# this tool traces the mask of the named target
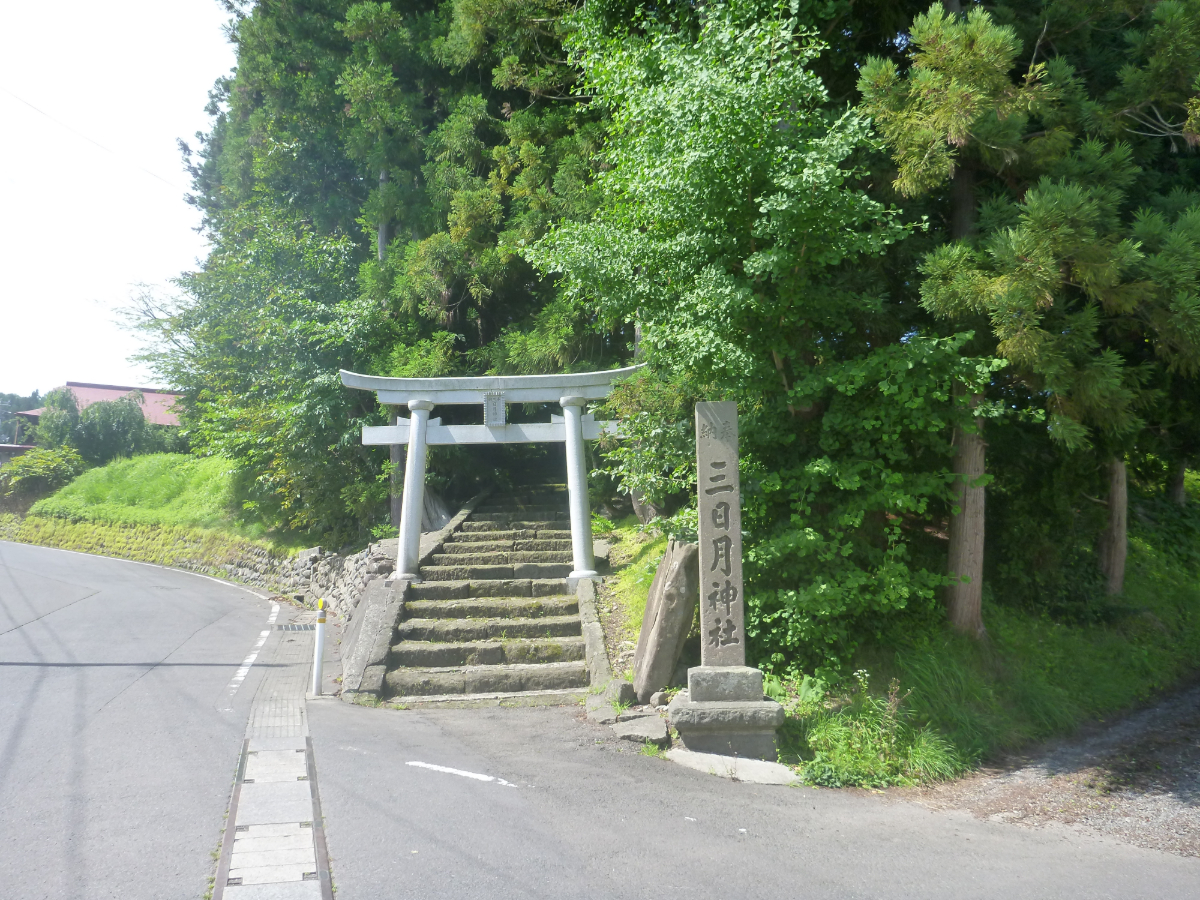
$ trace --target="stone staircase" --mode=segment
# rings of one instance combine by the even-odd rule
[[[563,702],[573,694],[582,696],[589,683],[577,598],[568,591],[566,577],[572,569],[567,493],[561,486],[547,485],[488,497],[461,525],[419,571],[424,581],[410,585],[389,657],[384,693],[391,702],[451,705],[509,699],[514,702]]]

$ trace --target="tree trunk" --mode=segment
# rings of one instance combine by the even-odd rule
[[[402,461],[402,445],[394,444],[389,446],[390,458],[392,465],[392,470],[389,476],[389,493],[391,520],[392,525],[398,530],[400,526],[402,503],[402,476],[403,470]],[[393,410],[389,423],[397,426],[399,419],[398,413]]]
[[[1126,466],[1123,459],[1114,459],[1109,464],[1110,484],[1108,502],[1108,526],[1102,534],[1100,544],[1100,565],[1106,580],[1106,593],[1113,596],[1123,591],[1127,546],[1127,515],[1128,507]]]
[[[956,426],[954,438],[956,449],[953,472],[957,475],[955,504],[960,511],[951,517],[949,531],[948,573],[959,580],[947,588],[946,599],[948,619],[955,630],[975,638],[983,638],[986,633],[982,618],[982,596],[985,526],[985,488],[977,483],[985,473],[985,444],[982,434],[982,420],[976,419],[977,432],[970,433]],[[971,405],[978,402],[977,396]]]
[[[955,168],[951,183],[951,208],[950,231],[953,239],[959,240],[969,236],[974,229],[976,217],[975,181],[973,170],[960,163]]]
[[[985,473],[985,444],[982,433],[982,420],[976,417],[974,434],[956,426],[953,439],[956,450],[953,469],[956,480],[956,504],[961,512],[951,518],[949,532],[948,573],[959,580],[947,590],[947,611],[950,624],[955,630],[976,638],[983,638],[986,633],[982,618],[982,593],[985,544],[985,487],[976,484]],[[976,211],[975,184],[972,170],[960,164],[955,167],[951,183],[950,236],[952,240],[961,240],[969,236],[975,227]],[[963,6],[956,0],[943,0],[943,8],[951,14],[961,15]],[[971,408],[975,407],[982,398],[977,395],[971,399]]]
[[[1187,470],[1187,460],[1181,460],[1176,465],[1167,491],[1169,500],[1179,506],[1185,506],[1187,502],[1187,496],[1185,486],[1185,478]]]
[[[377,250],[378,260],[381,262],[385,259],[387,246],[389,239],[389,224],[386,217],[381,215],[377,228]],[[389,171],[385,168],[380,171],[379,181],[381,189],[389,180]]]

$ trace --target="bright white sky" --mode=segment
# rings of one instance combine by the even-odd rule
[[[200,217],[182,198],[190,184],[175,144],[178,137],[195,147],[194,132],[208,128],[204,109],[212,82],[234,66],[234,53],[222,29],[229,17],[215,0],[56,0],[52,3],[0,0],[0,391],[26,394],[74,381],[155,386],[153,377],[126,359],[139,345],[117,325],[116,314],[140,283],[167,289],[169,280],[205,256],[205,242],[194,230]]]

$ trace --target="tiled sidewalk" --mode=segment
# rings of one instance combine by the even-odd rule
[[[244,758],[235,792],[213,896],[215,900],[331,900],[332,895],[325,853],[321,817],[306,718],[305,694],[311,670],[314,631],[281,630],[275,650],[254,701],[246,734]],[[294,625],[316,617],[308,612],[292,620]]]

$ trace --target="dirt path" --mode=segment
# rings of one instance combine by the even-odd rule
[[[953,783],[920,789],[888,791],[893,797],[940,809],[965,809],[980,818],[1034,827],[1053,822],[1146,848],[1188,856],[1200,856],[1200,686],[1196,686],[1108,726],[1095,726],[1069,740],[1047,745],[1034,752]]]

